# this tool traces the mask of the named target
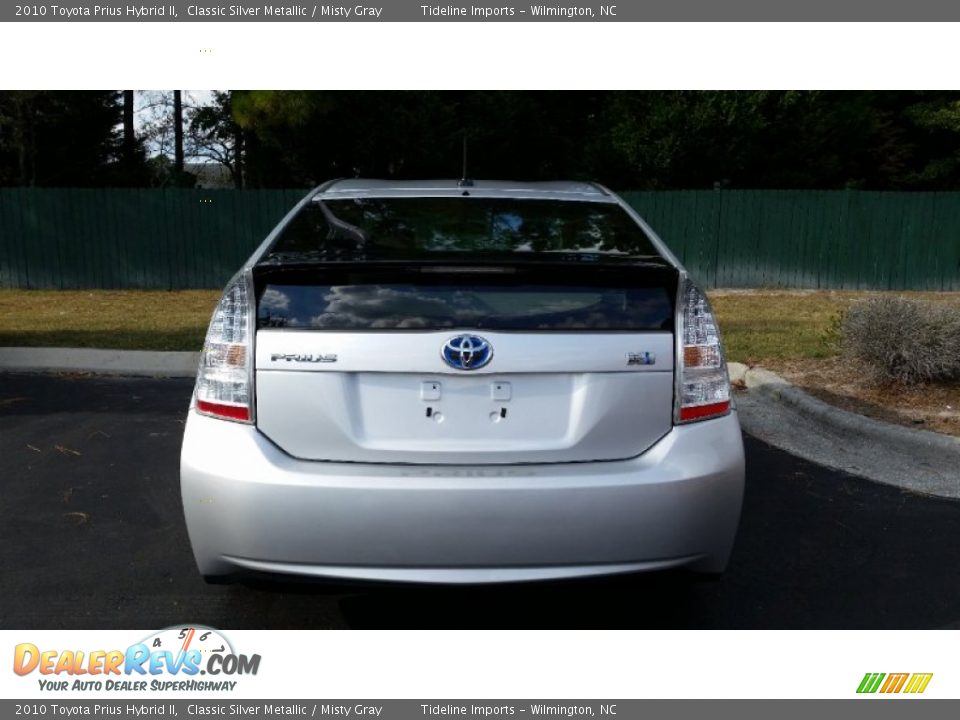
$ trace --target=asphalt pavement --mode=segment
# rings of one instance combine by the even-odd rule
[[[187,622],[226,628],[915,628],[960,627],[960,502],[916,494],[809,463],[747,436],[747,488],[742,522],[731,566],[723,577],[714,581],[674,572],[601,580],[475,588],[336,586],[298,583],[207,586],[196,572],[184,527],[178,485],[178,454],[192,381],[184,379],[107,378],[74,375],[0,374],[0,572],[5,590],[0,596],[0,628],[159,628]]]

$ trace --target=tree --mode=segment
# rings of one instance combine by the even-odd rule
[[[185,95],[182,91],[148,91],[141,94],[138,110],[141,136],[149,152],[153,184],[164,186],[192,187],[195,182],[195,176],[186,171],[186,159],[189,154],[189,145],[185,130],[190,115],[196,108],[189,94]]]
[[[175,142],[174,151],[174,169],[177,174],[182,174],[184,171],[183,118],[182,97],[182,91],[178,90],[173,90],[173,117]]]
[[[34,186],[92,186],[116,183],[118,160],[121,154],[120,128],[122,119],[121,94],[115,91],[0,91],[0,184]]]
[[[188,125],[188,147],[190,156],[223,165],[228,170],[236,188],[242,188],[244,184],[243,164],[244,142],[243,128],[233,120],[231,92],[218,92],[213,93],[213,100],[211,104],[193,108],[189,114]]]
[[[460,176],[463,135],[469,136],[472,174],[478,177],[506,176],[521,179],[545,179],[563,175],[585,177],[588,170],[583,140],[595,120],[602,93],[437,92],[433,91],[381,92],[358,91],[330,92],[235,91],[232,95],[234,120],[243,128],[247,146],[247,172],[250,183],[268,186],[307,185],[329,177],[361,175],[391,177]]]
[[[960,187],[960,98],[956,92],[918,92],[914,102],[905,109],[904,115],[917,134],[915,141],[920,149],[918,153],[919,162],[915,166],[909,180],[911,185],[934,188],[945,186]]]
[[[134,122],[134,90],[123,90],[123,159],[129,165],[134,164],[137,144]]]
[[[663,188],[676,187],[832,188],[891,188],[908,186],[909,167],[915,161],[916,145],[899,113],[912,97],[900,93],[795,91],[615,93],[608,106],[611,147],[625,161],[637,187]]]
[[[216,163],[227,168],[236,187],[303,187],[328,178],[360,175],[398,178],[459,177],[464,137],[469,139],[470,174],[476,178],[593,179],[618,188],[773,188],[960,189],[960,93],[953,91],[832,92],[814,91],[704,91],[606,92],[418,91],[399,92],[219,91],[194,95],[187,91],[99,91],[84,92],[0,91],[0,183],[32,185],[193,185],[190,163]],[[144,157],[150,156],[151,175],[144,170]]]

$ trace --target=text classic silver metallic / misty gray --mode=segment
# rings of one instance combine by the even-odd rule
[[[190,538],[200,572],[210,580],[262,573],[345,579],[453,583],[525,581],[684,567],[718,574],[728,562],[739,519],[744,481],[743,446],[717,327],[706,298],[660,239],[620,198],[599,185],[572,182],[386,181],[352,179],[328,183],[312,191],[286,216],[228,285],[210,323],[185,431],[181,461],[182,498]]]

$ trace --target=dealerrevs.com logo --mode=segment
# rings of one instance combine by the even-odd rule
[[[262,656],[237,653],[229,641],[216,629],[200,626],[179,626],[165,629],[123,649],[102,650],[54,649],[41,648],[31,643],[20,643],[14,647],[14,673],[24,677],[36,674],[40,689],[46,691],[232,691],[238,683],[237,676],[257,675]]]

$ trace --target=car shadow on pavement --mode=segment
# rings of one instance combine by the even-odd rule
[[[414,588],[348,596],[339,601],[343,616],[351,627],[379,629],[384,628],[430,628],[525,629],[558,628],[574,629],[646,627],[651,628],[690,627],[706,614],[697,582],[683,572],[663,572],[652,574],[528,585],[469,587],[434,589]]]
[[[716,591],[717,581],[680,570],[548,582],[452,586],[358,584],[347,585],[318,582],[294,582],[277,579],[245,581],[242,586],[248,593],[284,598],[286,604],[297,604],[312,597],[322,604],[333,600],[346,627],[362,629],[416,629],[437,628],[458,629],[619,628],[641,626],[651,628],[696,627],[701,620],[709,623],[709,600]]]

